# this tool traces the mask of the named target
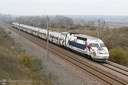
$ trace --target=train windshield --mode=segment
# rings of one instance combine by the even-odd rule
[[[91,43],[90,45],[93,47],[99,47],[99,44],[97,43]]]
[[[100,43],[100,47],[105,47],[104,43]]]
[[[93,47],[105,47],[104,43],[91,43],[90,45]]]

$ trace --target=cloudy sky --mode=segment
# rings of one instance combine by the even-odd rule
[[[128,0],[0,0],[0,13],[5,14],[22,15],[121,15],[128,16]]]

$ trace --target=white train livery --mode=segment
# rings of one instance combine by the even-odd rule
[[[48,39],[46,38],[49,37],[49,41],[71,49],[77,51],[81,53],[86,54],[90,56],[91,56],[91,58],[97,61],[104,61],[108,59],[109,57],[109,52],[107,48],[104,44],[102,40],[97,38],[81,34],[66,32],[58,32],[50,30],[49,31],[49,36],[47,36],[47,30],[45,29],[40,28],[26,25],[22,24],[17,23],[19,22],[14,22],[13,21],[12,26],[15,28],[26,32],[34,35],[44,39]]]

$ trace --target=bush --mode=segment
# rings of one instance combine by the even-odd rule
[[[127,65],[128,63],[127,64],[128,60],[127,53],[119,46],[116,47],[110,50],[110,60],[119,64]]]
[[[31,68],[30,68],[32,72],[39,71],[42,69],[42,61],[39,59],[35,57],[34,56],[31,62]]]
[[[2,29],[0,27],[0,33],[2,33]]]
[[[8,34],[4,34],[4,38],[7,38],[8,36]]]
[[[22,54],[20,57],[20,61],[25,67],[30,68],[31,66],[32,57],[26,54]]]
[[[42,64],[41,60],[35,57],[30,56],[26,54],[22,54],[20,57],[20,61],[24,66],[28,68],[33,72],[38,71],[42,69]]]
[[[11,34],[11,31],[9,31],[8,34]]]

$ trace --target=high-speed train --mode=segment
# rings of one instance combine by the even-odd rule
[[[22,24],[20,24],[17,22],[13,22],[12,24],[12,28],[13,27],[22,31],[32,34],[41,38],[45,39],[49,38],[49,42],[50,41],[57,44],[67,48],[69,48],[78,52],[89,55],[89,57],[90,55],[92,59],[96,61],[104,61],[108,59],[109,57],[109,52],[107,48],[104,44],[104,42],[100,39],[86,35],[76,33],[64,32],[58,32],[50,30],[49,31],[49,36],[47,36],[47,30],[45,29],[40,28],[26,25]]]

